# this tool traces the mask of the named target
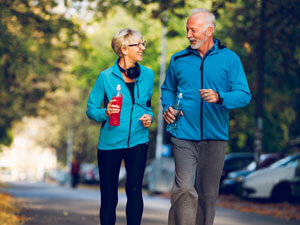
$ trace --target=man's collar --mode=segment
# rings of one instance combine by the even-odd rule
[[[216,49],[222,49],[226,47],[224,46],[223,46],[219,40],[214,38],[213,40],[214,44],[207,52],[211,52],[215,50]],[[199,55],[200,54],[197,49],[192,49],[191,46],[189,46],[185,49],[189,52],[192,53]]]

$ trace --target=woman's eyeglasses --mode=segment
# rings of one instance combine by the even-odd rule
[[[139,43],[127,45],[130,47],[135,46],[139,46],[137,47],[141,48],[143,47],[141,46],[146,47],[146,41],[144,41]]]

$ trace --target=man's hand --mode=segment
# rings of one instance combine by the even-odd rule
[[[204,98],[202,99],[209,103],[217,103],[219,100],[219,96],[217,92],[216,92],[212,89],[201,89],[199,90],[201,98]]]
[[[169,124],[174,122],[175,119],[174,114],[174,109],[170,106],[171,107],[167,108],[163,114],[163,117],[166,122],[167,123]],[[179,115],[183,116],[184,115],[182,111],[181,110],[181,114]]]

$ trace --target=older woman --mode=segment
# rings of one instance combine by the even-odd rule
[[[126,209],[127,225],[140,225],[143,210],[142,183],[147,155],[148,143],[148,128],[151,124],[153,119],[153,115],[151,107],[151,101],[154,79],[154,73],[150,69],[138,64],[143,58],[143,52],[146,46],[141,34],[135,30],[129,29],[122,29],[115,34],[112,40],[111,46],[114,51],[119,57],[113,66],[101,72],[91,92],[88,100],[86,113],[89,118],[98,122],[102,122],[102,126],[98,144],[98,162],[100,178],[101,201],[100,216],[101,225],[111,225],[115,224],[116,216],[116,208],[118,200],[118,180],[121,163],[124,159],[127,176],[126,185],[127,204]],[[123,96],[123,101],[121,109],[112,99],[116,94],[116,86],[121,85],[121,92]],[[111,126],[109,123],[110,116],[120,112],[120,126]],[[103,107],[100,106],[104,103]]]

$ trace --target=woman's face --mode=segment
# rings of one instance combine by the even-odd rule
[[[138,39],[132,39],[127,47],[127,48],[125,51],[125,58],[132,63],[134,63],[142,61],[143,57],[143,52],[146,48],[145,47],[145,43],[142,39]]]

